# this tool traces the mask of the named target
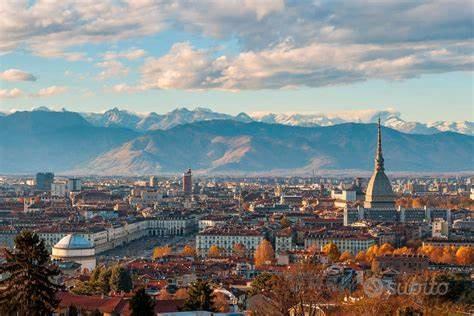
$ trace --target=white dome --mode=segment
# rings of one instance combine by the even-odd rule
[[[70,234],[61,239],[58,243],[54,245],[54,248],[63,249],[90,249],[95,247],[86,239],[78,235]]]

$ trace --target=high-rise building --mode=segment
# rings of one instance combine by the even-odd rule
[[[150,176],[149,181],[149,186],[152,187],[156,187],[158,182],[155,176]]]
[[[53,196],[62,197],[66,196],[67,190],[67,183],[63,182],[53,182],[51,186],[51,195]]]
[[[81,191],[82,187],[81,184],[81,180],[78,178],[69,178],[67,184],[67,190],[70,192],[77,192]]]
[[[382,140],[380,119],[379,117],[378,126],[378,137],[374,172],[371,177],[368,184],[365,197],[364,208],[395,208],[395,198],[390,181],[384,171],[384,159],[382,153]]]
[[[192,174],[191,169],[189,169],[184,173],[183,174],[183,190],[185,195],[191,195],[192,193]]]
[[[47,191],[51,190],[51,186],[54,180],[54,173],[48,172],[43,173],[41,172],[36,174],[36,188],[39,190]]]

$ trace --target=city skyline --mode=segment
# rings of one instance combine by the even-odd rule
[[[238,1],[189,3],[186,7],[180,2],[131,1],[102,3],[66,1],[60,3],[17,1],[7,1],[2,12],[0,59],[0,111],[46,106],[84,112],[97,112],[116,107],[136,112],[166,112],[178,107],[208,107],[216,111],[234,114],[241,112],[330,112],[393,108],[403,113],[408,121],[473,120],[472,25],[472,3],[461,1],[447,3],[439,1],[405,2],[322,2],[308,3],[273,1],[243,1],[240,6]]]

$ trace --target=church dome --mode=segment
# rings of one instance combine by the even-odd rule
[[[375,160],[375,167],[374,172],[369,181],[367,189],[365,198],[364,207],[369,208],[379,207],[382,208],[391,208],[395,207],[395,198],[390,181],[385,173],[384,160],[382,153],[382,144],[381,131],[380,120],[379,118],[378,127],[378,138],[376,155]]]
[[[61,249],[87,249],[94,248],[94,246],[86,239],[78,235],[73,234],[69,234],[61,239],[58,243],[54,245],[54,248]]]

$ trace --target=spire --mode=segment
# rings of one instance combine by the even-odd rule
[[[379,115],[378,122],[378,135],[377,148],[375,162],[375,169],[378,171],[384,171],[384,159],[382,153],[382,145],[381,128],[380,117]]]

